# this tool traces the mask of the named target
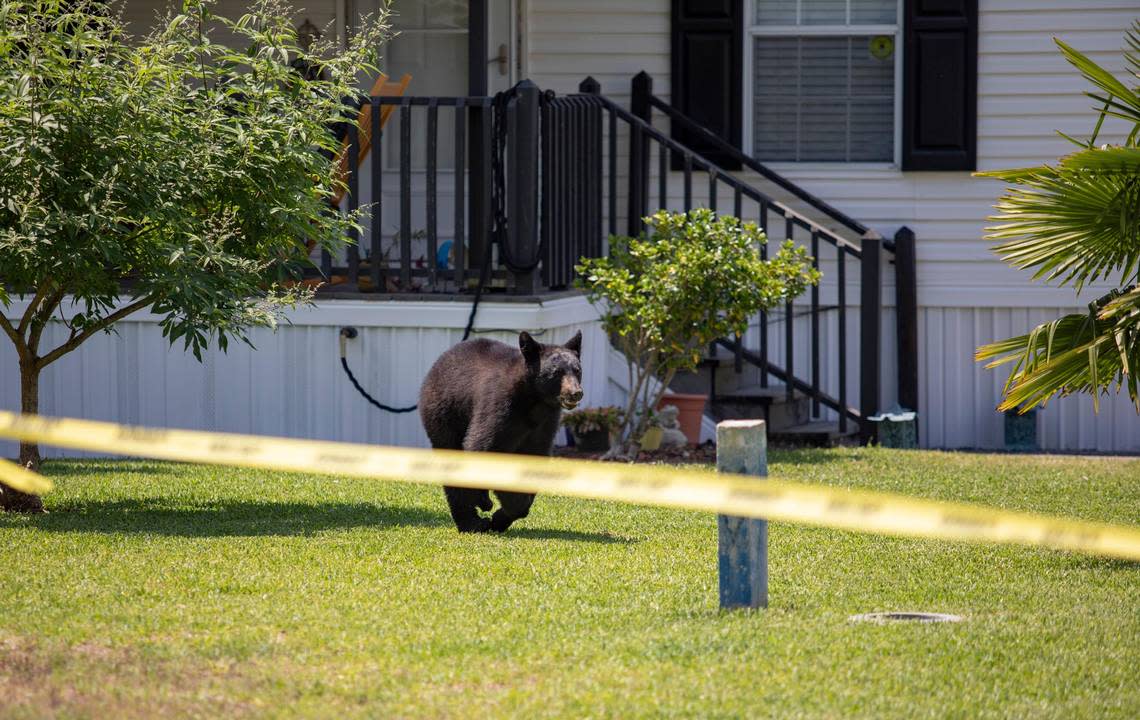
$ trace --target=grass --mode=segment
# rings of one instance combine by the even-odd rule
[[[722,613],[717,609],[715,520],[705,514],[540,496],[532,516],[503,536],[460,536],[453,530],[438,488],[148,462],[57,460],[44,469],[58,484],[45,517],[0,516],[0,717],[137,717],[171,716],[478,717],[1135,717],[1140,714],[1140,565],[1035,549],[888,538],[781,524],[770,528],[771,607],[767,611]],[[772,475],[840,486],[857,486],[1126,524],[1140,520],[1140,459],[1014,456],[837,449],[772,453]],[[848,615],[882,610],[927,610],[965,615],[961,624],[852,624]]]

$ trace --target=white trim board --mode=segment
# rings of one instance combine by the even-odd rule
[[[299,326],[337,326],[464,329],[471,310],[471,298],[464,297],[456,301],[434,300],[400,300],[382,301],[335,299],[319,300],[309,307],[298,308],[286,313],[281,324]],[[497,329],[539,329],[591,322],[599,319],[599,313],[583,295],[530,302],[504,302],[484,299],[479,305],[474,328],[478,330]],[[17,298],[4,311],[8,318],[19,318],[28,305],[28,298]],[[147,311],[140,311],[119,322],[155,323],[161,317]],[[61,310],[64,317],[71,317],[79,308],[65,303]]]

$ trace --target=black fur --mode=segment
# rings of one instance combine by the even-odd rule
[[[519,334],[519,348],[484,339],[463,342],[442,354],[429,371],[421,388],[419,406],[421,418],[433,448],[550,456],[562,409],[574,407],[581,398],[581,332],[563,346],[539,344],[526,331]],[[445,495],[454,521],[461,532],[504,531],[516,520],[528,516],[534,494],[495,491],[501,507],[488,520],[477,511],[489,512],[493,505],[488,490],[445,487]]]

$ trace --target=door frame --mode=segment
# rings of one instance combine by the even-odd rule
[[[489,87],[487,71],[489,17],[489,0],[470,0],[469,5],[468,32],[468,67],[469,71],[468,84],[468,94],[472,96],[486,96]]]

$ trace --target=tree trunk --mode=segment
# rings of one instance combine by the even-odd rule
[[[39,369],[36,365],[36,360],[20,361],[21,393],[21,411],[26,414],[38,414]],[[45,512],[42,500],[39,496],[23,493],[0,483],[0,509],[14,512],[37,513]],[[39,471],[41,460],[38,444],[34,443],[20,442],[19,463],[30,470]]]

